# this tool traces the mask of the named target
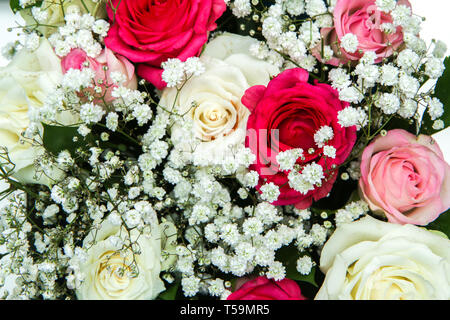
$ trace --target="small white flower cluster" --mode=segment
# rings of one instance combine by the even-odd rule
[[[274,202],[279,199],[278,198],[280,194],[279,187],[272,182],[267,184],[262,185],[260,189],[261,193],[261,199],[270,203]]]
[[[361,108],[350,107],[346,107],[346,108],[338,112],[338,123],[343,127],[347,127],[356,126],[358,130],[365,126],[366,125],[368,121],[368,117],[365,111]]]
[[[39,7],[32,7],[31,10],[32,15],[35,20],[39,23],[44,23],[47,21],[48,17],[48,12],[47,10],[43,10]]]
[[[428,97],[425,101],[427,104],[427,110],[432,120],[435,120],[442,116],[444,113],[444,107],[442,103],[439,99],[435,98],[430,98]]]
[[[307,256],[300,257],[297,261],[296,268],[299,273],[303,275],[308,275],[311,271],[314,266],[315,266],[315,262],[310,257],[306,255]]]
[[[28,217],[25,199],[25,194],[16,192],[10,195],[2,211],[2,215],[0,219],[0,239],[3,244],[0,248],[2,256],[0,260],[0,295],[3,299],[24,300],[41,298],[46,299],[57,299],[74,297],[69,288],[60,284],[58,280],[65,277],[71,257],[68,253],[68,248],[73,247],[74,239],[77,233],[73,229],[73,224],[62,227],[57,225],[57,217],[59,210],[58,205],[51,205],[46,207],[45,203],[48,199],[48,192],[42,190],[39,194],[39,200],[35,204],[38,218],[42,218],[44,222],[42,229],[34,229],[35,222]],[[72,280],[82,281],[79,275],[78,279]],[[79,253],[77,258],[82,258]]]
[[[30,51],[34,51],[39,47],[40,43],[40,39],[39,35],[35,32],[31,32],[31,33],[26,34],[23,40],[23,42],[22,44],[24,48]]]
[[[291,149],[284,152],[280,152],[276,157],[279,167],[281,171],[289,171],[293,169],[298,159],[298,158],[302,157],[304,151],[300,148],[293,148],[295,149]]]
[[[198,76],[204,72],[205,68],[203,64],[198,57],[190,57],[184,62],[176,58],[169,59],[161,64],[162,69],[163,67],[162,80],[167,83],[167,87],[176,87],[187,80],[193,76]]]
[[[248,273],[258,270],[269,278],[281,281],[286,275],[286,267],[276,259],[276,252],[281,248],[290,244],[296,246],[300,252],[307,253],[308,248],[323,245],[328,235],[328,228],[316,223],[310,223],[309,218],[311,214],[308,210],[301,211],[286,207],[287,212],[282,214],[282,209],[266,202],[262,202],[255,206],[242,208],[226,205],[220,210],[214,212],[203,205],[196,208],[204,218],[204,229],[197,225],[190,228],[186,237],[189,241],[189,245],[179,245],[176,250],[178,257],[176,269],[183,274],[182,286],[185,296],[193,296],[201,292],[204,287],[210,295],[221,296],[228,293],[221,280],[219,288],[203,278],[208,279],[207,275],[196,272],[195,263],[199,266],[200,270],[209,267],[214,267],[225,273],[230,273],[237,277],[241,277]],[[309,274],[315,264],[308,256],[304,256],[298,260],[298,272],[304,275]]]
[[[65,90],[68,95],[72,94],[72,92],[77,92],[89,87],[93,86],[95,74],[92,69],[88,68],[82,68],[81,70],[75,69],[70,69],[65,73],[61,82],[61,87]],[[77,97],[71,96],[70,100],[71,104],[75,104],[80,101]],[[58,102],[61,103],[62,95],[58,95],[55,97],[49,96],[48,98],[56,102],[56,98],[58,97],[60,98]],[[60,94],[60,92],[57,93]]]
[[[336,211],[335,216],[335,220],[337,228],[338,227],[346,223],[350,223],[356,220],[365,215],[369,212],[369,207],[367,203],[362,200],[352,202],[348,204],[343,208]]]
[[[364,97],[362,93],[366,94],[372,90],[377,84],[386,88],[390,87],[389,91],[379,92],[373,96],[373,100],[369,99],[368,103],[380,109],[384,114],[389,115],[397,114],[404,118],[411,118],[416,116],[419,104],[415,101],[422,101],[420,94],[420,89],[424,82],[419,70],[421,64],[419,54],[408,48],[398,54],[395,64],[391,63],[380,66],[373,64],[373,54],[368,52],[364,56],[355,69],[355,73],[358,77],[356,86],[350,82],[350,76],[345,69],[341,68],[333,69],[329,74],[329,78],[333,86],[339,91],[341,100],[347,101],[351,103],[360,103]],[[344,127],[356,125],[360,128],[365,126],[368,122],[366,112],[360,108],[349,107],[339,112],[338,120],[340,124]],[[433,77],[439,77],[443,71],[443,63],[435,58],[430,58],[426,64],[431,69],[436,70],[428,72],[426,66],[424,76]],[[428,109],[428,111],[433,120],[443,115],[443,109],[436,98]],[[431,67],[434,63],[437,67]],[[419,76],[414,74],[419,72]],[[431,100],[427,100],[428,105]]]
[[[376,0],[375,4],[377,5],[378,9],[384,12],[388,13],[395,9],[396,5],[396,1],[394,0]]]
[[[82,121],[86,124],[88,124],[97,123],[101,121],[105,113],[105,112],[102,107],[98,106],[93,103],[88,103],[81,105],[80,112],[80,117]]]
[[[344,50],[350,53],[354,53],[357,51],[359,44],[357,36],[351,33],[348,33],[342,37],[340,44]]]
[[[252,12],[250,2],[250,0],[234,0],[232,4],[232,12],[235,16],[239,18],[247,16]]]
[[[305,165],[299,170],[293,170],[288,174],[289,186],[300,193],[304,195],[308,194],[309,192],[322,185],[324,179],[326,179],[324,171],[322,166],[314,162]]]
[[[333,129],[331,127],[327,126],[322,126],[314,135],[314,140],[319,148],[322,148],[325,144],[328,141],[332,139],[333,139],[334,135]]]
[[[332,26],[332,18],[325,3],[320,0],[315,0],[305,1],[301,0],[291,1],[283,1],[277,0],[262,16],[256,13],[252,16],[252,20],[261,22],[262,31],[265,41],[251,47],[251,53],[260,59],[266,59],[280,68],[284,63],[286,67],[291,67],[292,63],[311,72],[315,69],[317,61],[308,50],[313,48],[321,41],[320,28]],[[294,22],[295,18],[289,19],[287,13],[296,16],[305,12],[311,16],[313,20],[301,22]],[[330,53],[332,48],[326,47],[325,49],[326,53]]]
[[[309,192],[322,185],[323,181],[327,179],[330,173],[324,172],[324,168],[316,162],[311,162],[306,164],[302,164],[305,159],[304,150],[300,149],[292,149],[284,152],[280,152],[276,157],[277,162],[280,170],[288,172],[288,176],[289,186],[295,190],[305,195]],[[336,148],[328,143],[332,141],[334,134],[333,129],[328,126],[322,126],[314,135],[314,139],[318,149],[316,150],[312,148],[308,150],[308,154],[312,154],[319,150],[320,156],[332,159],[336,158]]]
[[[27,220],[27,213],[23,204],[25,200],[25,194],[21,193],[16,193],[11,195],[2,209],[2,214],[0,218],[0,239],[2,244],[0,247],[0,252],[3,256],[0,260],[0,282],[3,286],[0,290],[0,296],[4,299],[28,299],[29,296],[35,296],[38,290],[37,286],[32,282],[37,276],[37,271],[34,265],[33,260],[29,255],[31,253],[29,249],[31,245],[28,240],[28,236],[32,230],[32,226]],[[4,285],[8,282],[10,286],[9,292]],[[22,278],[18,277],[23,274]]]
[[[77,6],[71,6],[70,11],[66,13],[64,17],[65,21],[65,25],[58,27],[58,32],[53,33],[48,39],[54,48],[56,54],[62,58],[69,54],[74,49],[79,48],[86,52],[89,57],[95,58],[102,52],[102,42],[104,37],[106,36],[110,26],[107,21],[100,19],[95,19],[90,13],[82,14]],[[38,10],[34,12],[38,15]]]
[[[116,131],[118,117],[117,112],[121,112],[125,123],[134,120],[138,121],[138,126],[143,126],[151,120],[153,116],[153,112],[150,106],[150,102],[145,101],[148,96],[147,92],[142,92],[138,90],[132,90],[119,85],[113,88],[111,95],[116,99],[112,102],[114,110],[107,115],[107,127],[112,131]]]

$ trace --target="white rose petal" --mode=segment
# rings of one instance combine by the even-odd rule
[[[368,216],[356,222],[345,224],[338,228],[325,245],[321,253],[320,268],[326,275],[325,280],[316,297],[317,300],[338,299],[366,300],[383,299],[441,299],[446,300],[450,299],[450,241],[445,237],[412,225],[402,225],[383,222]]]
[[[104,220],[99,230],[93,230],[84,241],[84,245],[87,249],[87,259],[79,266],[85,278],[81,286],[76,292],[78,300],[101,300],[105,299],[128,300],[142,300],[155,299],[165,288],[163,282],[160,278],[160,272],[168,268],[174,261],[170,259],[163,259],[162,252],[167,254],[168,249],[173,254],[176,246],[171,243],[173,234],[176,233],[173,225],[165,223],[160,225],[153,224],[151,232],[141,234],[135,229],[130,232],[130,239],[139,245],[140,252],[133,255],[130,251],[119,251],[111,239],[122,238],[127,232],[119,225],[112,224],[109,220]],[[130,274],[131,266],[136,266],[138,273],[134,275]],[[121,274],[121,270],[126,271]],[[132,264],[134,258],[135,264]]]
[[[32,183],[49,184],[50,180],[43,176],[38,180],[35,179],[34,160],[42,154],[42,149],[32,147],[31,143],[22,138],[22,134],[30,124],[29,111],[36,111],[42,107],[48,94],[54,92],[56,85],[62,80],[62,72],[59,58],[55,55],[48,40],[42,39],[38,48],[32,52],[24,50],[17,53],[9,65],[0,70],[0,145],[7,148],[12,162],[15,164],[15,177],[24,183]]]

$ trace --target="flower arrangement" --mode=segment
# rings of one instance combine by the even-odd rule
[[[450,71],[444,42],[426,43],[420,36],[422,19],[407,0],[64,0],[60,1],[10,0],[11,7],[24,21],[16,27],[19,39],[3,48],[3,55],[12,61],[0,71],[0,178],[9,186],[0,193],[0,297],[6,299],[164,299],[294,300],[315,299],[450,299],[450,168],[432,134],[449,126]],[[436,81],[430,90],[425,84]]]

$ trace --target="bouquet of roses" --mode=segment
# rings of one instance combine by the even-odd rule
[[[419,36],[423,20],[405,0],[10,0],[11,8],[22,21],[10,29],[18,32],[18,40],[2,49],[11,62],[0,70],[0,178],[8,185],[0,194],[0,297],[7,299],[263,299],[286,300],[319,299],[450,299],[450,183],[450,168],[432,134],[449,126],[450,74],[443,41],[426,42]]]

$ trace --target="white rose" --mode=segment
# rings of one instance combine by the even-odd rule
[[[41,11],[46,12],[46,18],[44,21],[40,21],[41,26],[37,28],[43,35],[47,37],[58,30],[57,27],[65,25],[64,15],[73,12],[77,12],[82,14],[87,13],[85,6],[91,14],[98,18],[106,18],[106,6],[103,0],[96,1],[92,0],[66,0],[62,1],[48,0],[44,0],[40,7]],[[33,16],[30,9],[20,10],[20,14],[28,25],[36,25],[36,21]]]
[[[244,145],[247,122],[250,112],[241,102],[242,96],[249,87],[256,85],[265,85],[270,81],[271,77],[279,73],[279,69],[264,61],[256,59],[250,55],[249,48],[256,40],[252,38],[226,33],[208,43],[200,59],[204,63],[206,71],[202,74],[189,80],[182,88],[178,94],[176,88],[168,88],[164,90],[160,102],[163,107],[170,109],[175,106],[178,114],[183,114],[185,119],[193,121],[193,132],[189,132],[178,122],[172,127],[171,136],[175,147],[180,147],[186,151],[193,151],[193,157],[194,163],[220,164],[230,153],[230,149],[237,146]],[[194,145],[189,144],[186,134],[190,134],[198,142]],[[192,107],[194,102],[196,107]]]
[[[401,299],[406,300],[416,299],[425,300],[450,299],[450,240],[436,233],[411,225],[402,225],[383,222],[368,216],[359,221],[343,225],[337,229],[325,245],[321,253],[320,268],[326,275],[324,283],[316,296],[317,300],[394,300]]]
[[[47,176],[35,177],[33,162],[44,151],[38,148],[33,148],[30,142],[23,139],[22,134],[27,128],[30,122],[28,115],[30,110],[38,109],[42,106],[47,95],[53,91],[62,78],[60,59],[55,55],[51,46],[46,39],[42,39],[39,48],[33,52],[25,50],[18,52],[8,66],[0,69],[0,145],[7,148],[10,159],[15,164],[14,177],[24,183],[34,183],[49,184]]]
[[[160,277],[160,272],[169,269],[174,261],[169,264],[167,259],[162,259],[160,252],[170,250],[172,256],[175,256],[173,242],[176,238],[176,230],[174,225],[168,221],[159,225],[155,214],[151,230],[141,234],[135,229],[131,230],[130,235],[122,226],[113,224],[108,220],[102,222],[100,229],[91,232],[84,241],[84,246],[87,250],[87,259],[80,264],[80,269],[84,277],[84,281],[76,292],[78,300],[148,300],[155,299],[165,288],[164,284]],[[133,254],[130,250],[120,251],[123,242],[129,236],[141,252]],[[132,274],[135,269],[136,273]]]
[[[213,39],[206,45],[202,55],[212,57],[223,61],[230,65],[237,67],[244,75],[250,87],[257,85],[265,85],[269,82],[271,77],[275,76],[281,71],[272,64],[261,60],[255,57],[250,54],[250,47],[259,42],[255,39],[248,36],[242,36],[230,33],[223,33],[223,34]]]

